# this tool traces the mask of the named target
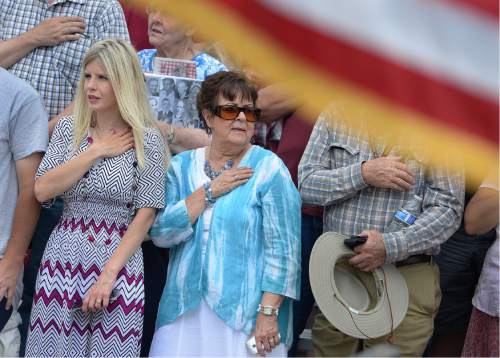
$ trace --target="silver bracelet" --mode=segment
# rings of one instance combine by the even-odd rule
[[[209,181],[205,183],[204,182],[203,186],[205,193],[205,206],[208,207],[212,206],[215,202],[215,198],[213,198],[211,187],[211,182]]]
[[[171,123],[169,126],[169,130],[168,130],[166,138],[168,146],[169,145],[170,145],[174,142],[175,138],[174,126]]]

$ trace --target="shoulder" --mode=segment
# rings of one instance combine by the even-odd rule
[[[204,148],[199,148],[197,149],[187,150],[177,154],[172,158],[172,163],[186,163],[190,162],[194,160],[199,150],[204,150]]]
[[[249,159],[251,166],[258,170],[266,173],[268,177],[283,171],[284,169],[288,174],[288,171],[285,165],[281,159],[277,155],[271,151],[256,145],[253,145],[251,149],[250,157]]]
[[[250,150],[249,157],[250,157],[252,161],[273,160],[280,160],[278,156],[271,151],[264,148],[258,145],[252,145],[252,147],[248,150]]]
[[[164,142],[163,137],[158,129],[150,127],[146,127],[144,131],[144,142],[146,146],[151,147],[164,146]]]
[[[94,12],[101,16],[107,16],[111,15],[107,12],[109,11],[118,11],[123,12],[123,10],[118,0],[91,0],[86,3],[93,11]]]
[[[110,38],[119,38],[130,42],[125,15],[123,9],[118,0],[87,0],[86,5],[87,7],[84,15],[88,21],[87,26],[90,32],[96,35],[95,41]]]
[[[183,172],[189,171],[190,166],[198,155],[199,158],[200,152],[206,149],[204,148],[196,148],[198,149],[187,150],[177,154],[173,156],[170,162],[170,165],[173,170],[177,171],[181,170]]]
[[[156,49],[144,49],[136,53],[138,54],[139,59],[148,59],[153,57],[156,55],[157,51]]]
[[[208,53],[201,52],[191,59],[196,62],[197,69],[202,70],[205,77],[220,71],[228,71],[227,67],[219,60],[207,54]],[[205,78],[200,78],[203,79]]]
[[[155,56],[156,56],[157,50],[155,49],[144,49],[138,52],[137,51],[137,55],[143,71],[149,72],[152,71],[152,61]]]
[[[0,87],[0,92],[2,95],[3,99],[8,98],[12,98],[17,101],[22,101],[22,104],[26,103],[39,98],[38,94],[34,88],[26,82],[18,77],[12,74],[8,71],[0,67],[0,83],[2,84]]]
[[[60,118],[56,125],[54,129],[54,133],[58,133],[66,135],[72,135],[74,127],[74,124],[75,120],[73,115],[72,115]]]

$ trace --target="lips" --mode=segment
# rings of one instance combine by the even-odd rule
[[[88,100],[90,103],[94,103],[98,101],[99,99],[100,98],[93,95],[88,95]]]

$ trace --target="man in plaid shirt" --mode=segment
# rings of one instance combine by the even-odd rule
[[[80,73],[81,64],[85,53],[92,43],[109,38],[119,38],[129,40],[127,27],[121,5],[115,0],[1,0],[0,5],[0,65],[32,85],[39,93],[43,99],[47,110],[52,118],[62,113],[67,114],[72,113],[72,106],[68,108],[74,97]],[[57,121],[51,121],[49,126],[52,130]]]
[[[13,74],[30,83],[40,94],[51,119],[48,124],[50,133],[60,117],[73,113],[73,102],[84,56],[89,47],[95,42],[109,38],[120,38],[128,41],[129,37],[124,15],[120,4],[114,0],[0,0],[0,66],[6,68]],[[19,308],[23,323],[20,328],[22,340],[19,354],[23,355],[37,272],[49,235],[59,219],[62,211],[62,202],[58,200],[51,209],[42,209],[32,242],[32,253],[25,271],[22,304]]]
[[[350,264],[367,273],[386,263],[394,263],[405,278],[409,289],[410,302],[406,317],[394,332],[394,343],[401,349],[401,356],[421,356],[433,331],[433,318],[440,304],[439,272],[431,257],[439,252],[439,246],[453,234],[459,226],[463,211],[464,191],[464,177],[445,168],[426,168],[418,157],[418,151],[410,153],[397,143],[393,145],[376,143],[367,135],[352,130],[329,109],[321,114],[314,128],[299,166],[299,189],[304,203],[324,206],[324,231],[331,231],[349,235],[362,235],[367,237],[366,243],[355,248],[356,255],[349,260]],[[320,312],[316,318],[313,328],[313,345],[317,356],[343,356],[355,354],[359,343],[357,339],[345,335],[333,327]],[[413,224],[401,231],[387,232],[395,212],[416,194],[423,199],[421,212]],[[386,337],[363,341],[365,347],[385,341]]]

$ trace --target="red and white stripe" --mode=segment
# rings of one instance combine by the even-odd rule
[[[498,143],[498,3],[493,0],[350,0],[346,1],[298,0],[212,0],[236,11],[248,22],[264,33],[281,46],[307,63],[381,96],[388,100],[416,111],[434,119],[438,122],[482,138],[491,143]]]

